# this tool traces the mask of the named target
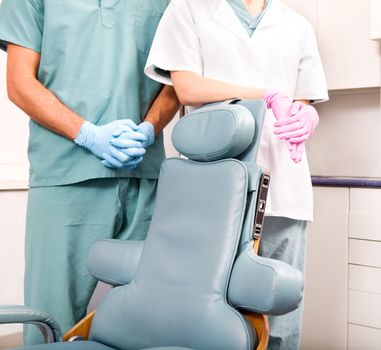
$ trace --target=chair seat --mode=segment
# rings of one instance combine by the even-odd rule
[[[48,350],[46,349],[53,350],[117,350],[117,349],[103,345],[99,343],[90,341],[77,341],[75,342],[66,342],[50,344],[46,344],[36,345],[19,348],[12,350]],[[195,350],[190,348],[178,347],[158,347],[142,349],[143,350]]]

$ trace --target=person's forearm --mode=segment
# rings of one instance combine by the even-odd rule
[[[310,105],[311,103],[311,101],[309,100],[294,100],[294,102],[299,102],[303,103],[307,105]]]
[[[154,127],[155,135],[159,134],[164,128],[173,118],[179,109],[180,103],[176,94],[172,86],[164,86],[163,88],[153,103],[146,116],[145,120],[151,123]]]
[[[47,89],[35,79],[32,78],[9,84],[8,87],[10,99],[36,122],[44,127],[49,129],[69,139],[74,140],[79,131],[84,120],[65,106]]]
[[[171,78],[176,92],[181,103],[188,106],[197,106],[212,102],[222,101],[234,98],[251,99],[258,99],[263,98],[266,91],[265,89],[245,87],[216,80],[204,77],[192,72],[176,71],[171,73]]]
[[[84,119],[79,116],[68,108],[51,92],[40,83],[36,78],[40,56],[36,52],[14,45],[8,45],[7,85],[8,95],[11,101],[19,107],[35,121],[41,125],[63,136],[72,140],[76,137],[84,121]]]

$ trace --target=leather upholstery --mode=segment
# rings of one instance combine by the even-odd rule
[[[136,272],[144,245],[144,241],[130,241],[112,240],[110,239],[97,241],[92,247],[88,256],[87,265],[89,272],[96,278],[101,281],[114,286],[124,285],[130,283]]]
[[[158,187],[156,207],[137,272],[130,284],[113,289],[98,310],[92,326],[91,339],[119,349],[144,349],[156,346],[181,346],[203,350],[249,350],[253,348],[254,335],[246,320],[226,302],[226,294],[231,270],[237,251],[246,204],[248,177],[246,168],[242,163],[232,159],[210,163],[201,163],[176,158],[165,161],[162,166]]]
[[[172,133],[172,141],[176,149],[182,154],[192,160],[203,161],[213,161],[228,158],[233,158],[245,151],[252,143],[255,132],[255,124],[252,116],[248,109],[238,105],[226,104],[220,104],[218,105],[208,106],[192,112],[181,119],[176,125]]]
[[[228,296],[229,303],[234,307],[261,314],[274,315],[282,315],[292,311],[298,306],[302,299],[303,294],[303,277],[302,273],[291,266],[280,261],[265,258],[255,255],[253,250],[250,246],[245,252],[241,253],[234,265],[229,285]]]

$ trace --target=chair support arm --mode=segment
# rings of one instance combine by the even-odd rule
[[[39,329],[44,337],[45,343],[51,343],[55,342],[62,341],[62,333],[60,328],[56,320],[46,313],[41,311],[30,308],[25,306],[9,305],[0,305],[0,324],[26,323],[36,325]]]

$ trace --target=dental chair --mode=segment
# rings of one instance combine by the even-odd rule
[[[91,350],[170,350],[192,349],[199,350],[243,350],[266,349],[268,339],[255,329],[256,314],[281,315],[296,309],[301,301],[303,290],[303,277],[301,273],[285,263],[257,256],[253,247],[261,234],[269,178],[256,163],[258,149],[265,109],[263,101],[234,101],[206,106],[189,114],[180,120],[173,131],[173,143],[179,152],[188,158],[170,158],[163,162],[159,179],[156,206],[147,238],[144,242],[108,240],[99,241],[92,247],[88,260],[88,271],[97,279],[114,286],[97,309],[90,328],[88,340],[64,342],[58,323],[45,313],[20,306],[0,307],[0,323],[32,323],[40,328],[49,344],[23,347],[32,350],[66,349]]]

